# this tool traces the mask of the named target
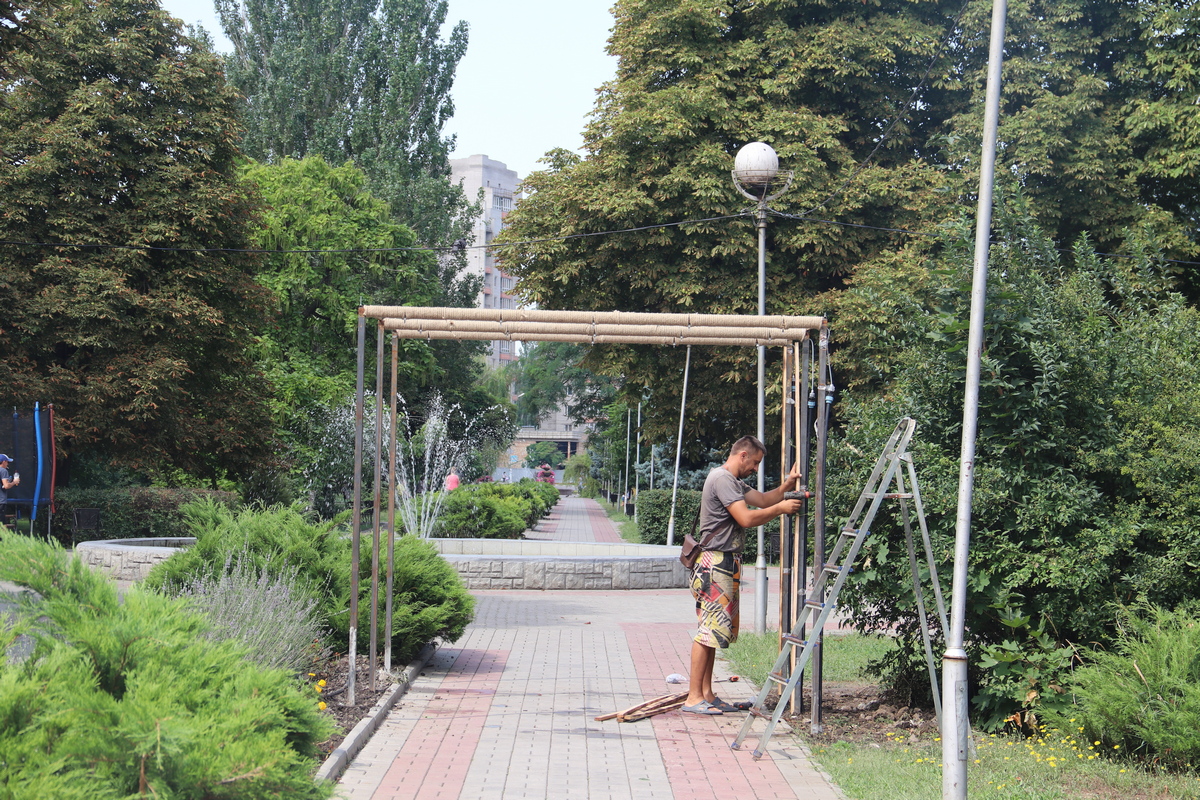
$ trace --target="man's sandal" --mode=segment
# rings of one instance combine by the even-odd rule
[[[685,705],[681,707],[681,711],[694,714],[705,715],[719,715],[724,713],[722,709],[715,705],[706,701],[701,702],[691,706]]]
[[[744,701],[735,703],[730,703],[716,697],[710,705],[718,709],[723,713],[732,713],[746,711],[752,707],[752,703],[748,701]]]

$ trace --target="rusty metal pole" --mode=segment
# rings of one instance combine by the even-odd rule
[[[371,600],[369,659],[370,666],[369,685],[371,692],[375,691],[376,683],[378,644],[378,620],[379,588],[381,499],[383,434],[382,430],[383,414],[384,329],[381,321],[377,326],[376,359],[376,388],[375,445],[373,485],[373,500]]]
[[[817,402],[816,417],[815,500],[813,559],[814,571],[822,568],[825,561],[826,450],[832,392],[828,361],[829,343],[828,327],[821,327],[818,344]],[[823,731],[822,714],[823,684],[823,631],[813,630],[812,635],[816,639],[811,656],[812,697],[810,730],[814,735]]]
[[[364,391],[365,328],[366,318],[360,312],[358,322],[355,421],[354,466],[351,535],[350,615],[349,626],[348,659],[349,669],[345,705],[355,706],[356,658],[358,623],[359,563],[360,557],[363,426]]]
[[[388,510],[388,532],[385,613],[384,670],[390,674],[392,667],[392,629],[395,531],[397,447],[397,424],[398,336],[393,332],[391,352],[391,377],[389,436]]]

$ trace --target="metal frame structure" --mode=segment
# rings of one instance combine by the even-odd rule
[[[385,526],[387,538],[386,578],[389,589],[393,578],[395,500],[394,467],[389,474],[388,524],[381,527],[382,491],[379,464],[383,457],[381,444],[385,333],[392,332],[391,387],[391,426],[395,426],[398,339],[557,341],[585,343],[626,343],[689,347],[693,345],[779,347],[791,354],[801,342],[806,355],[812,347],[815,331],[821,369],[817,376],[824,396],[829,337],[828,320],[819,316],[750,316],[698,314],[671,314],[381,306],[363,306],[359,310],[355,420],[355,465],[354,472],[349,650],[350,672],[345,702],[354,704],[358,623],[359,569],[363,511],[362,447],[364,431],[366,320],[376,320],[377,459],[373,496],[370,658],[372,666],[370,681],[374,689],[381,539]],[[803,418],[817,436],[816,480],[813,486],[815,531],[824,531],[824,456],[823,435],[828,429],[829,403],[823,402]],[[385,613],[384,669],[391,670],[390,607]],[[396,457],[396,438],[393,431],[390,458],[393,465]],[[807,519],[795,528],[797,534],[806,530]],[[820,687],[814,682],[813,697],[820,699]],[[807,434],[802,449],[808,454]],[[794,543],[788,542],[789,553],[795,551]],[[795,592],[789,584],[780,590]],[[389,606],[392,592],[386,591]]]

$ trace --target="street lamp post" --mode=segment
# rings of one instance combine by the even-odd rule
[[[753,142],[742,147],[736,155],[732,176],[735,187],[745,196],[757,203],[758,255],[758,315],[766,315],[766,233],[768,210],[768,202],[780,196],[790,188],[793,177],[791,171],[780,171],[778,158],[773,148],[762,142]],[[759,634],[766,632],[767,599],[767,577],[765,555],[765,529],[760,525],[757,530],[757,556],[755,566],[755,604],[754,631]],[[757,370],[757,438],[765,441],[765,347],[758,347]],[[758,491],[763,492],[765,488],[763,470],[758,471]]]

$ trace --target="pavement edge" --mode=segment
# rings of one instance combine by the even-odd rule
[[[332,751],[315,774],[314,780],[335,782],[339,779],[351,760],[363,748],[394,706],[406,692],[437,650],[437,643],[429,643],[405,669],[399,678],[397,684],[379,700],[366,717],[359,722],[347,735],[339,747]]]

